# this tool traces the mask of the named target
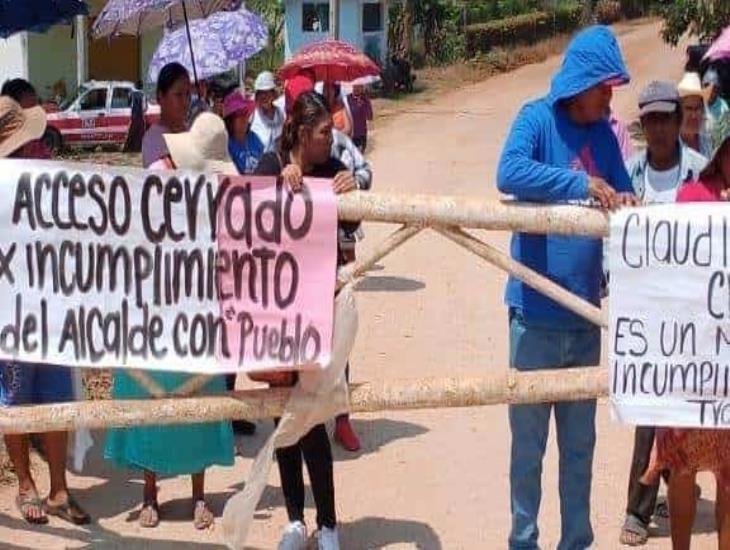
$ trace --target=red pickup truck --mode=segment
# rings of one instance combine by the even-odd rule
[[[49,149],[56,151],[66,147],[73,148],[104,146],[124,146],[132,117],[132,104],[134,96],[141,97],[146,127],[159,121],[160,111],[159,106],[150,104],[142,92],[136,89],[134,83],[121,81],[90,81],[82,86],[77,97],[67,107],[55,112],[47,112],[47,130],[44,140]]]

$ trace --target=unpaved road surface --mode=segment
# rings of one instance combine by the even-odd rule
[[[510,522],[508,491],[509,433],[505,406],[477,409],[440,410],[356,416],[355,423],[365,447],[357,457],[336,450],[336,487],[343,548],[505,549]],[[502,300],[503,274],[434,234],[424,233],[392,254],[360,284],[361,327],[353,357],[354,380],[481,374],[507,368],[507,320]],[[493,178],[500,149],[514,115],[525,100],[543,94],[560,60],[555,57],[542,64],[529,66],[409,108],[398,117],[378,123],[373,154],[376,190],[478,196],[497,199]],[[0,492],[0,548],[100,548],[189,549],[221,548],[221,529],[197,533],[189,520],[189,481],[181,478],[161,482],[162,524],[155,530],[141,531],[135,520],[142,489],[139,476],[113,471],[100,459],[98,448],[84,476],[71,476],[78,498],[98,520],[88,529],[76,529],[53,519],[48,527],[32,529],[23,524],[13,508],[14,487],[3,487]],[[632,442],[632,429],[612,422],[605,402],[599,407],[598,440],[594,472],[593,511],[597,548],[615,549],[625,502],[625,489]],[[679,78],[684,55],[661,44],[656,23],[625,29],[620,38],[634,80],[615,95],[615,109],[626,119],[635,119],[638,90],[653,78]],[[252,459],[271,429],[265,422],[257,436],[240,441],[243,455],[232,469],[211,469],[207,480],[211,501],[219,514],[228,495],[240,488]],[[277,472],[273,471],[248,541],[255,548],[275,548],[285,517]],[[552,439],[544,466],[541,540],[543,548],[556,548],[559,533],[556,448]],[[704,499],[699,507],[695,548],[714,548],[711,480],[702,477]],[[363,248],[368,249],[395,227],[368,226]],[[666,523],[659,527],[648,548],[670,548]],[[505,250],[508,234],[482,235]],[[310,498],[307,513],[310,526],[315,519]]]

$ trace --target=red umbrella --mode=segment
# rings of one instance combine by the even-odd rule
[[[287,80],[297,75],[303,70],[309,70],[313,72],[317,81],[336,82],[349,82],[365,76],[376,76],[380,74],[380,68],[371,59],[348,43],[334,40],[324,40],[309,44],[300,49],[279,71],[280,80]]]

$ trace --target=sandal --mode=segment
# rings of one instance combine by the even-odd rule
[[[55,505],[50,505],[46,499],[45,506],[45,510],[48,515],[55,516],[75,525],[86,525],[90,523],[91,519],[88,513],[85,512],[75,500],[74,498],[69,495],[63,504]]]
[[[620,543],[627,546],[644,546],[648,541],[649,535],[647,526],[643,524],[643,522],[634,516],[628,515],[621,530]]]
[[[194,527],[198,530],[204,530],[210,528],[214,523],[214,515],[210,510],[204,500],[198,500],[195,504],[193,514],[193,521]]]
[[[159,514],[159,504],[155,501],[145,501],[139,515],[138,521],[141,528],[154,528],[158,526],[160,521]]]
[[[25,521],[30,524],[37,525],[44,525],[49,522],[43,502],[36,493],[17,494],[15,501],[16,506]],[[37,517],[31,513],[34,509],[40,511],[41,515]]]

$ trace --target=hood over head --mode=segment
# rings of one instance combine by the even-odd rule
[[[575,36],[566,50],[560,70],[553,77],[551,88],[548,98],[552,104],[575,96],[603,82],[607,82],[613,85],[622,85],[629,82],[630,78],[614,33],[608,26],[596,25],[585,29]]]

